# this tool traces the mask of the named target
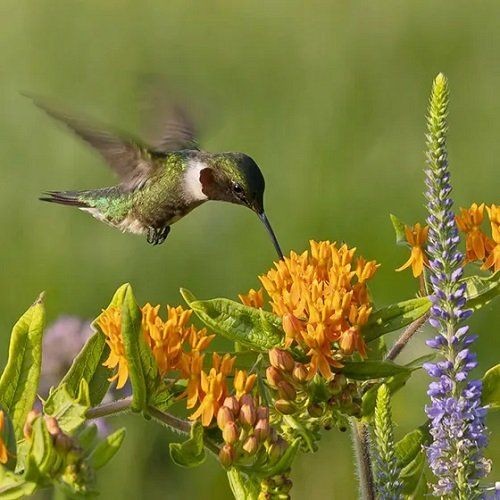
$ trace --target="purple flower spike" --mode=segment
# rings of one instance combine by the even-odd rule
[[[426,413],[431,422],[430,431],[433,441],[426,450],[430,467],[437,479],[433,487],[434,495],[446,498],[467,499],[481,498],[482,494],[478,481],[489,472],[489,462],[483,458],[483,449],[488,442],[484,419],[486,411],[481,405],[481,380],[469,380],[470,371],[477,365],[476,356],[469,348],[476,337],[468,333],[468,326],[460,324],[472,315],[472,310],[466,308],[465,285],[459,282],[463,274],[462,264],[464,256],[458,251],[459,235],[452,209],[450,177],[445,143],[447,127],[446,122],[448,98],[447,80],[441,73],[434,81],[429,110],[427,144],[426,194],[429,227],[427,252],[429,256],[430,280],[432,291],[432,302],[430,323],[438,334],[426,344],[440,353],[441,359],[436,363],[427,363],[424,367],[428,374],[437,380],[430,383],[428,393],[431,402],[426,408]]]

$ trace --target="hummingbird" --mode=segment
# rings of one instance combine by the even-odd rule
[[[95,218],[123,232],[145,235],[148,243],[155,245],[163,244],[170,232],[171,225],[181,219],[197,207],[209,200],[228,202],[244,206],[256,213],[265,226],[280,260],[283,255],[278,241],[264,210],[263,200],[265,184],[263,174],[256,163],[249,155],[239,152],[210,152],[200,149],[192,122],[184,110],[178,106],[174,107],[164,124],[159,139],[152,145],[95,125],[55,109],[39,98],[30,96],[35,104],[52,117],[62,122],[99,153],[110,168],[118,175],[119,183],[110,187],[73,191],[47,191],[39,200],[75,207],[90,214]]]

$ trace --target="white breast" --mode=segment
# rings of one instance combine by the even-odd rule
[[[209,198],[202,192],[202,184],[200,180],[200,171],[207,167],[207,164],[197,159],[194,159],[189,162],[184,175],[184,191],[186,198],[190,201],[203,201]]]

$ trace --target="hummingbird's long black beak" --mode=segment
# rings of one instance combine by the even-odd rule
[[[274,232],[267,217],[264,212],[259,212],[258,215],[261,221],[262,221],[266,228],[272,240],[273,244],[280,259],[284,259],[284,256]]]

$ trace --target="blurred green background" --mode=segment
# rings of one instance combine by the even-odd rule
[[[94,318],[121,282],[131,282],[140,302],[180,304],[179,286],[188,287],[200,297],[233,296],[257,284],[256,276],[268,269],[276,255],[262,226],[251,212],[233,205],[206,204],[174,227],[167,243],[159,247],[148,246],[143,238],[120,234],[80,212],[36,201],[43,190],[88,188],[112,184],[113,178],[99,157],[18,93],[29,91],[52,97],[74,109],[134,132],[138,128],[137,89],[143,75],[162,74],[191,101],[210,111],[203,115],[203,146],[209,150],[237,150],[249,153],[260,165],[267,179],[266,201],[268,213],[284,249],[304,250],[310,238],[346,241],[367,257],[383,263],[371,287],[378,307],[413,295],[417,286],[408,273],[393,272],[407,257],[406,251],[396,246],[388,215],[392,211],[409,223],[424,219],[423,181],[425,113],[432,78],[441,70],[450,78],[451,100],[449,149],[456,205],[467,206],[473,201],[499,202],[500,110],[500,6],[499,2],[435,1],[334,2],[320,1],[133,1],[1,0],[0,148],[1,168],[0,363],[5,361],[10,327],[41,290],[46,290],[49,320],[64,312]],[[212,459],[198,470],[180,470],[169,461],[167,441],[173,437],[135,416],[123,419],[129,430],[124,448],[99,476],[102,498],[230,499],[223,472]],[[335,431],[326,434],[319,453],[300,457],[293,472],[295,498],[356,498],[355,480],[348,437]],[[418,373],[394,402],[398,436],[423,422],[426,376]],[[471,320],[479,335],[478,349],[483,370],[498,361],[498,304],[485,307]],[[488,420],[493,434],[490,455],[500,460],[499,421],[492,415]],[[401,359],[424,352],[424,331]],[[489,478],[499,479],[498,464]]]

